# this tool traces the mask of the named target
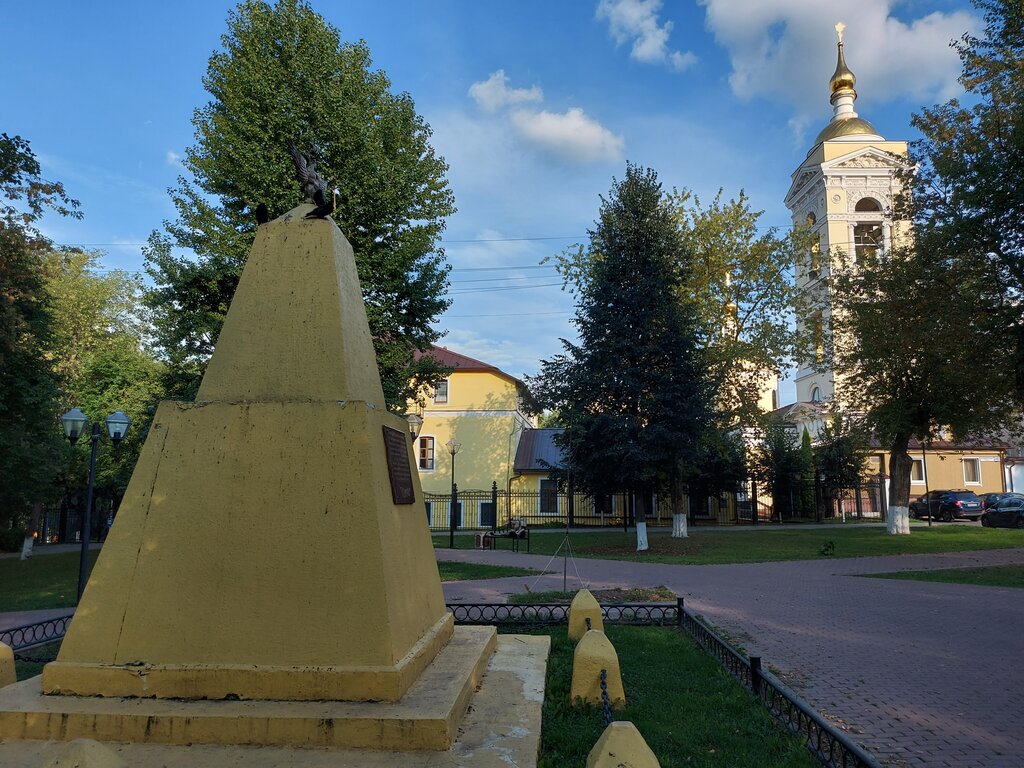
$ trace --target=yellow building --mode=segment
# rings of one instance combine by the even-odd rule
[[[428,354],[453,371],[449,377],[438,384],[436,390],[423,392],[419,403],[410,404],[410,412],[422,416],[423,422],[416,444],[417,465],[423,491],[427,494],[449,494],[454,476],[460,492],[488,492],[494,482],[501,491],[506,489],[513,472],[513,461],[521,432],[535,425],[527,410],[527,389],[523,382],[494,366],[442,347],[434,347]],[[459,445],[454,458],[450,453],[451,440]]]

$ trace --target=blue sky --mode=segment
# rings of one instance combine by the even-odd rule
[[[687,187],[708,199],[721,187],[730,198],[744,188],[765,225],[789,226],[783,201],[791,173],[805,157],[810,141],[831,116],[827,84],[835,65],[835,22],[845,22],[847,61],[858,78],[856,109],[888,139],[913,139],[909,116],[919,109],[958,94],[958,61],[948,41],[980,26],[978,14],[966,0],[599,0],[490,2],[482,0],[320,1],[312,5],[349,40],[366,39],[376,66],[389,74],[395,90],[409,92],[434,131],[433,145],[448,161],[459,213],[449,219],[443,246],[452,265],[452,307],[440,321],[445,345],[519,375],[536,373],[540,360],[559,351],[558,337],[571,337],[572,298],[561,290],[553,269],[538,262],[585,238],[614,176],[621,177],[627,160],[655,168],[666,187]],[[210,53],[218,48],[233,1],[179,0],[173,3],[52,0],[47,3],[6,3],[0,130],[30,139],[47,177],[61,180],[83,206],[82,222],[46,218],[43,230],[57,242],[103,249],[106,269],[141,269],[140,243],[174,213],[167,192],[182,171],[178,160],[193,140],[192,112],[208,100],[201,82]]]

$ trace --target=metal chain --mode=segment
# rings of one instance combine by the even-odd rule
[[[612,712],[609,700],[607,685],[607,670],[602,668],[600,675],[600,684],[605,728],[613,721]]]
[[[56,660],[56,655],[51,655],[36,657],[25,655],[26,654],[15,653],[14,656],[15,660],[30,663],[48,663]]]

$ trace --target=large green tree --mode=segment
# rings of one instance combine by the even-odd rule
[[[999,345],[1012,351],[1013,379],[1009,381],[1019,400],[1024,400],[1024,314],[1020,311],[1024,292],[1024,187],[1019,183],[1024,174],[1024,6],[1017,0],[972,0],[986,20],[981,35],[966,35],[955,44],[963,65],[960,81],[968,93],[963,100],[956,99],[920,112],[911,121],[924,137],[910,146],[915,164],[909,179],[910,193],[901,202],[901,213],[913,218],[920,251],[931,252],[949,272],[935,274],[934,283],[957,305],[957,311],[970,313],[972,324],[986,333],[982,340],[998,339]],[[978,354],[988,354],[992,350],[977,348]]]
[[[948,429],[957,437],[1004,427],[1013,406],[1013,370],[1008,351],[984,313],[978,313],[969,305],[987,290],[982,276],[964,270],[940,253],[923,248],[920,240],[914,247],[895,249],[879,260],[863,264],[835,263],[830,277],[832,342],[825,358],[836,371],[837,400],[852,412],[860,415],[890,453],[889,533],[910,533],[908,515],[911,461],[906,450],[912,437],[924,441],[941,429]],[[959,291],[982,291],[971,298]]]
[[[711,388],[700,358],[697,321],[691,307],[677,299],[685,270],[679,267],[684,245],[656,173],[628,164],[624,180],[615,182],[608,197],[602,199],[598,221],[589,234],[585,269],[576,270],[576,325],[580,340],[576,344],[563,340],[564,353],[543,362],[541,374],[532,381],[541,406],[558,409],[567,426],[560,443],[575,486],[594,498],[625,490],[636,494],[638,501],[638,549],[647,548],[644,516],[653,492],[673,493],[679,478],[692,475],[700,459],[701,442],[711,425]]]
[[[157,403],[163,394],[162,383],[163,368],[144,347],[149,319],[141,300],[143,287],[139,278],[123,271],[101,271],[99,252],[51,251],[45,258],[45,288],[51,312],[49,355],[61,376],[63,408],[78,406],[92,419],[101,421],[115,410],[121,409],[134,421],[125,440],[115,448],[108,447],[98,453],[96,479],[97,508],[104,514],[94,516],[94,523],[106,518],[106,509],[118,502],[131,475]],[[83,504],[90,448],[87,440],[80,440],[68,466],[64,488],[68,502]]]
[[[798,256],[810,246],[805,230],[798,228],[781,235],[775,228],[764,229],[759,224],[762,212],[753,210],[743,190],[736,199],[725,199],[722,190],[707,204],[687,189],[669,192],[664,200],[680,240],[686,245],[675,256],[677,294],[675,300],[684,304],[695,320],[695,336],[705,364],[717,385],[714,402],[724,426],[751,425],[759,422],[762,414],[761,399],[766,383],[781,372],[781,366],[794,359],[799,345],[793,318],[793,307],[802,301],[796,291],[792,273]],[[576,245],[553,259],[568,288],[572,289],[591,278],[588,274],[595,264],[588,249]]]
[[[278,0],[277,4],[248,0],[231,12],[221,49],[211,56],[204,84],[212,99],[194,113],[195,141],[182,162],[192,179],[182,177],[171,195],[179,217],[150,238],[146,266],[156,285],[147,299],[155,313],[156,337],[170,368],[173,393],[184,398],[193,395],[217,337],[255,233],[254,210],[263,203],[273,218],[284,213],[301,201],[288,146],[318,154],[318,171],[338,190],[334,217],[354,247],[369,322],[388,406],[400,410],[420,385],[434,381],[439,367],[430,355],[413,358],[440,337],[431,324],[447,306],[447,264],[437,244],[447,216],[454,212],[453,195],[445,180],[446,164],[429,145],[431,132],[407,93],[394,94],[386,74],[373,70],[367,45],[342,41],[338,32],[301,0]]]
[[[26,139],[0,133],[0,530],[23,524],[32,505],[52,496],[56,489],[54,478],[60,465],[61,443],[56,421],[61,381],[49,352],[52,330],[52,314],[44,283],[45,258],[52,244],[35,227],[47,208],[61,215],[79,217],[78,203],[69,197],[60,183],[43,179],[40,166]]]

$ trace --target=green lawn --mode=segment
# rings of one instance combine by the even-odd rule
[[[489,579],[517,576],[538,575],[541,572],[533,569],[510,566],[498,566],[446,561],[439,561],[438,566],[442,582],[455,581]]]
[[[79,557],[78,551],[58,554],[36,555],[24,561],[16,558],[0,559],[0,612],[67,607],[75,607],[77,596]],[[94,564],[99,550],[92,550],[89,556]]]
[[[0,612],[66,607],[73,608],[76,602],[79,554],[71,552],[51,555],[37,555],[27,560],[9,559],[0,559]],[[534,575],[540,572],[533,569],[508,566],[498,566],[450,562],[438,562],[442,581],[452,581]],[[94,550],[90,554],[93,564],[99,552]]]
[[[569,534],[574,554],[580,557],[685,564],[717,564],[873,556],[947,552],[1024,547],[1024,531],[946,524],[926,525],[914,524],[910,536],[891,536],[881,527],[852,526],[841,528],[818,529],[769,527],[756,531],[704,530],[693,532],[687,539],[672,539],[668,531],[657,530],[649,534],[650,549],[644,553],[635,552],[635,533],[582,531]],[[564,541],[564,532],[550,532],[538,529],[530,532],[532,554],[551,555]],[[472,536],[455,536],[456,548],[473,548]],[[448,536],[433,536],[435,548],[447,548]]]
[[[664,768],[713,766],[758,767],[809,767],[818,765],[798,739],[789,736],[757,701],[686,635],[676,628],[608,626],[605,631],[618,652],[628,706],[615,712],[615,720],[628,720],[635,724]],[[572,705],[568,702],[574,645],[567,639],[565,626],[551,629],[552,651],[548,668],[542,727],[541,768],[560,768],[585,765],[588,753],[604,730],[601,710],[593,705]]]
[[[940,582],[986,586],[1024,588],[1024,565],[997,566],[917,571],[908,571],[870,574],[866,574],[867,577],[936,582]]]

